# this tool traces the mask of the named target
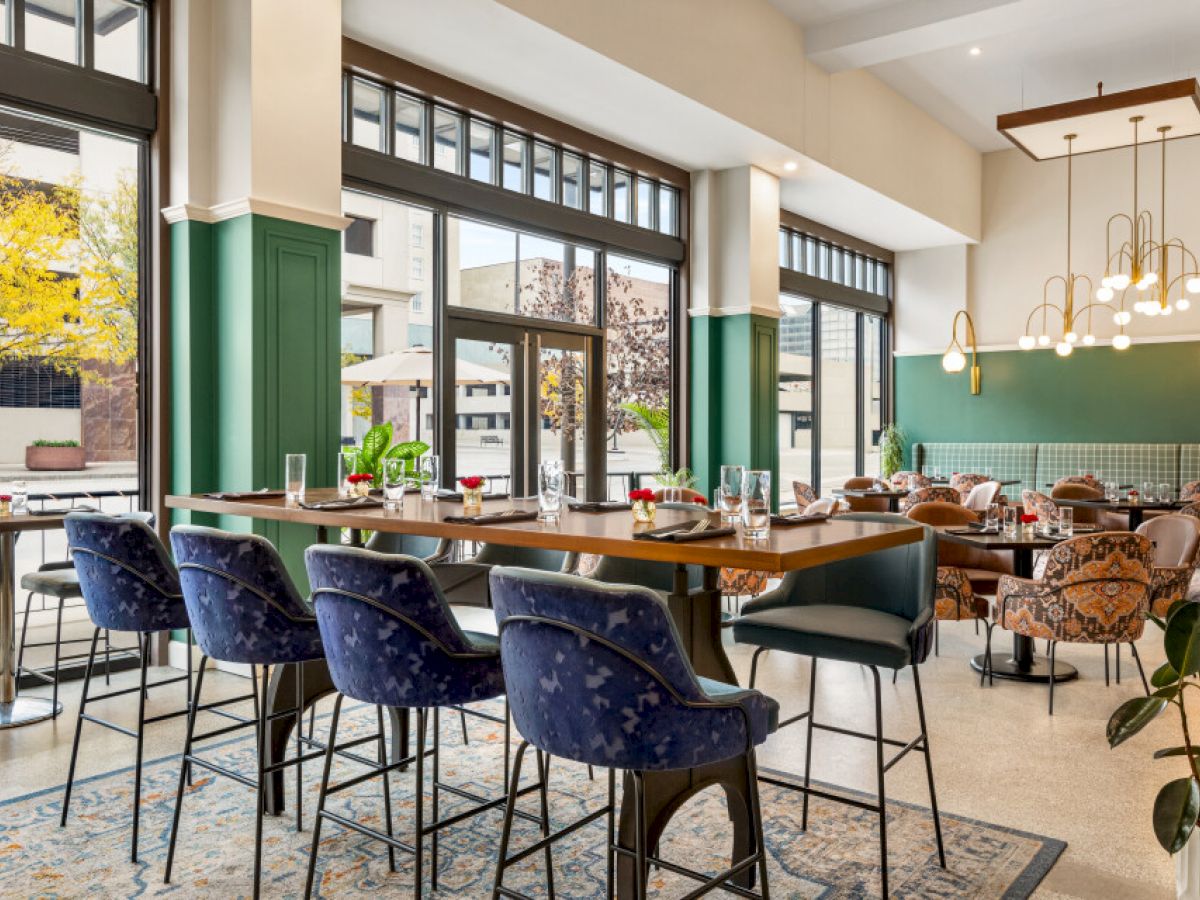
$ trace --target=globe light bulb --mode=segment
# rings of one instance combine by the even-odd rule
[[[1126,350],[1131,344],[1131,339],[1129,335],[1123,334],[1119,334],[1113,337],[1112,344],[1113,348],[1117,350]]]
[[[1146,303],[1143,308],[1143,313],[1149,317],[1157,317],[1160,313],[1161,307],[1156,303]]]
[[[1151,286],[1151,282],[1147,281],[1145,277],[1136,283],[1136,289],[1139,291],[1143,291],[1147,289]]]
[[[1050,337],[1046,334],[1042,334],[1038,336],[1037,341],[1038,345],[1044,347],[1048,346],[1050,343]]]
[[[1159,314],[1163,316],[1170,316],[1173,312],[1173,308],[1170,304],[1166,304],[1168,305],[1161,306],[1159,310]]]
[[[1101,286],[1096,292],[1096,297],[1097,301],[1106,303],[1111,301],[1114,296],[1114,290],[1109,286]]]
[[[1109,288],[1111,289],[1114,285],[1113,284],[1113,276],[1106,274],[1101,280],[1102,287]]]
[[[1190,301],[1185,297],[1180,297],[1175,304],[1176,309],[1182,312],[1188,310],[1190,307]]]
[[[1124,273],[1120,273],[1111,277],[1110,286],[1115,290],[1123,290],[1128,287],[1131,281],[1130,277]]]
[[[1077,333],[1072,330],[1067,332],[1064,336],[1064,341],[1069,344],[1073,344],[1078,341],[1078,337]]]
[[[1132,314],[1126,310],[1121,310],[1118,314],[1118,319],[1117,324],[1121,325],[1125,325],[1130,323],[1132,319]]]
[[[1186,290],[1190,293],[1200,293],[1200,276],[1193,276],[1186,279],[1185,286]]]
[[[1019,346],[1022,350],[1032,350],[1036,345],[1036,340],[1032,335],[1026,334],[1021,336],[1018,342]]]
[[[1138,300],[1133,305],[1133,310],[1136,312],[1141,313],[1145,312],[1146,305],[1144,301]]]
[[[1065,341],[1061,341],[1056,344],[1055,350],[1058,356],[1065,357],[1071,355],[1073,348],[1071,344]]]
[[[1143,275],[1142,281],[1148,286],[1152,286],[1158,282],[1158,272],[1150,271]]]
[[[1091,346],[1095,344],[1096,339],[1094,335],[1089,333],[1084,335],[1082,342],[1085,346]]]
[[[960,372],[964,369],[966,362],[964,354],[955,348],[947,351],[942,360],[943,369],[948,373],[956,373]]]

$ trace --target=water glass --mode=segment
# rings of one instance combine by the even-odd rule
[[[998,532],[1000,525],[1000,505],[997,503],[990,503],[987,508],[985,522],[985,529],[990,532]]]
[[[286,502],[291,503],[302,502],[304,498],[306,479],[306,454],[285,454],[285,484]]]
[[[1004,507],[1003,516],[1003,526],[1005,535],[1011,537],[1015,537],[1018,531],[1019,521],[1019,511],[1018,507],[1009,505]]]
[[[338,453],[337,490],[339,499],[349,497],[351,493],[351,487],[348,480],[349,476],[357,473],[359,462],[359,454],[356,448]]]
[[[1174,491],[1170,483],[1160,483],[1158,487],[1158,501],[1165,503],[1171,503],[1174,499]]]
[[[745,474],[745,467],[740,465],[722,465],[720,469],[720,479],[718,487],[718,508],[724,521],[735,521],[741,516],[743,482]]]
[[[403,509],[405,491],[409,477],[406,460],[392,458],[383,460],[383,486],[384,508],[389,511],[399,511]]]
[[[1069,507],[1060,507],[1057,514],[1058,534],[1064,537],[1071,537],[1073,534],[1073,508]]]
[[[1141,498],[1142,502],[1154,503],[1156,499],[1156,485],[1152,482],[1147,481],[1142,483]]]
[[[768,537],[770,530],[771,496],[771,472],[766,470],[747,470],[743,476],[742,489],[742,519],[744,536],[751,539],[762,539]]]
[[[662,502],[671,503],[683,503],[683,489],[677,486],[664,486],[661,488]]]
[[[12,481],[11,498],[11,512],[14,514],[23,514],[28,512],[28,490],[26,481],[22,480]]]
[[[1106,499],[1116,502],[1119,498],[1119,486],[1117,482],[1114,481],[1104,482],[1105,495]]]
[[[420,496],[423,501],[431,501],[435,499],[438,491],[440,476],[440,461],[438,455],[427,454],[420,461]]]
[[[538,474],[538,521],[557,521],[561,512],[564,477],[563,465],[560,459],[542,461],[539,467]]]

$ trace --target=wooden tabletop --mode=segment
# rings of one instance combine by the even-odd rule
[[[1083,508],[1107,509],[1117,511],[1128,511],[1132,509],[1158,510],[1173,510],[1188,505],[1187,501],[1131,501],[1127,499],[1114,501],[1105,499],[1071,498],[1052,498],[1052,502],[1058,505]]]
[[[564,508],[558,523],[550,524],[531,521],[476,525],[444,522],[443,517],[462,514],[462,502],[424,501],[410,493],[402,511],[388,512],[381,509],[323,511],[286,506],[281,499],[216,500],[200,495],[166,497],[167,507],[217,514],[331,527],[382,531],[658,561],[776,571],[800,569],[920,541],[923,533],[921,527],[832,518],[820,524],[773,527],[767,539],[750,541],[740,535],[679,543],[633,539],[634,532],[697,518],[703,511],[658,509],[655,526],[636,526],[628,510],[599,513],[572,512]],[[512,508],[537,510],[536,500],[509,500],[489,502],[484,510],[490,512]],[[335,489],[307,490],[307,502],[335,499]]]
[[[0,532],[40,531],[57,529],[62,527],[66,513],[59,513],[44,515],[31,515],[27,513],[18,514],[0,515]]]

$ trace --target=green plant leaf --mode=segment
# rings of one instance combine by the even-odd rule
[[[1176,746],[1178,747],[1164,748],[1154,751],[1153,758],[1157,759],[1180,756],[1188,756],[1188,748],[1184,746]],[[1190,753],[1194,756],[1200,756],[1200,748],[1192,747]]]
[[[1169,662],[1161,665],[1152,675],[1149,682],[1156,688],[1162,688],[1176,683],[1180,678],[1179,674]]]
[[[1115,747],[1136,734],[1161,713],[1167,704],[1167,700],[1153,696],[1135,698],[1124,703],[1111,715],[1107,727],[1107,737],[1110,747]]]
[[[391,444],[393,427],[389,421],[370,428],[363,439],[361,450],[361,462],[365,472],[374,472],[379,468],[378,463]]]
[[[1166,631],[1164,635],[1164,649],[1169,663],[1182,677],[1200,673],[1200,603],[1185,603],[1179,608],[1174,608],[1169,614]]]
[[[396,444],[389,449],[386,454],[386,458],[392,459],[415,460],[430,450],[429,445],[421,441],[407,441]]]
[[[650,438],[659,457],[661,471],[667,471],[670,465],[670,446],[669,437],[670,419],[669,410],[664,407],[653,407],[637,402],[627,402],[620,405],[621,410],[629,413]]]
[[[1193,777],[1175,779],[1165,784],[1156,797],[1153,810],[1153,824],[1156,836],[1161,846],[1171,854],[1175,854],[1183,848],[1195,827],[1200,810],[1200,788]]]

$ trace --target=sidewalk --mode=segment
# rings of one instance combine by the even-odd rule
[[[16,480],[24,480],[29,486],[30,492],[36,492],[38,484],[44,482],[74,482],[104,480],[122,482],[137,485],[137,465],[135,461],[89,463],[83,471],[31,471],[22,464],[16,463],[0,464],[0,485],[7,485]]]

